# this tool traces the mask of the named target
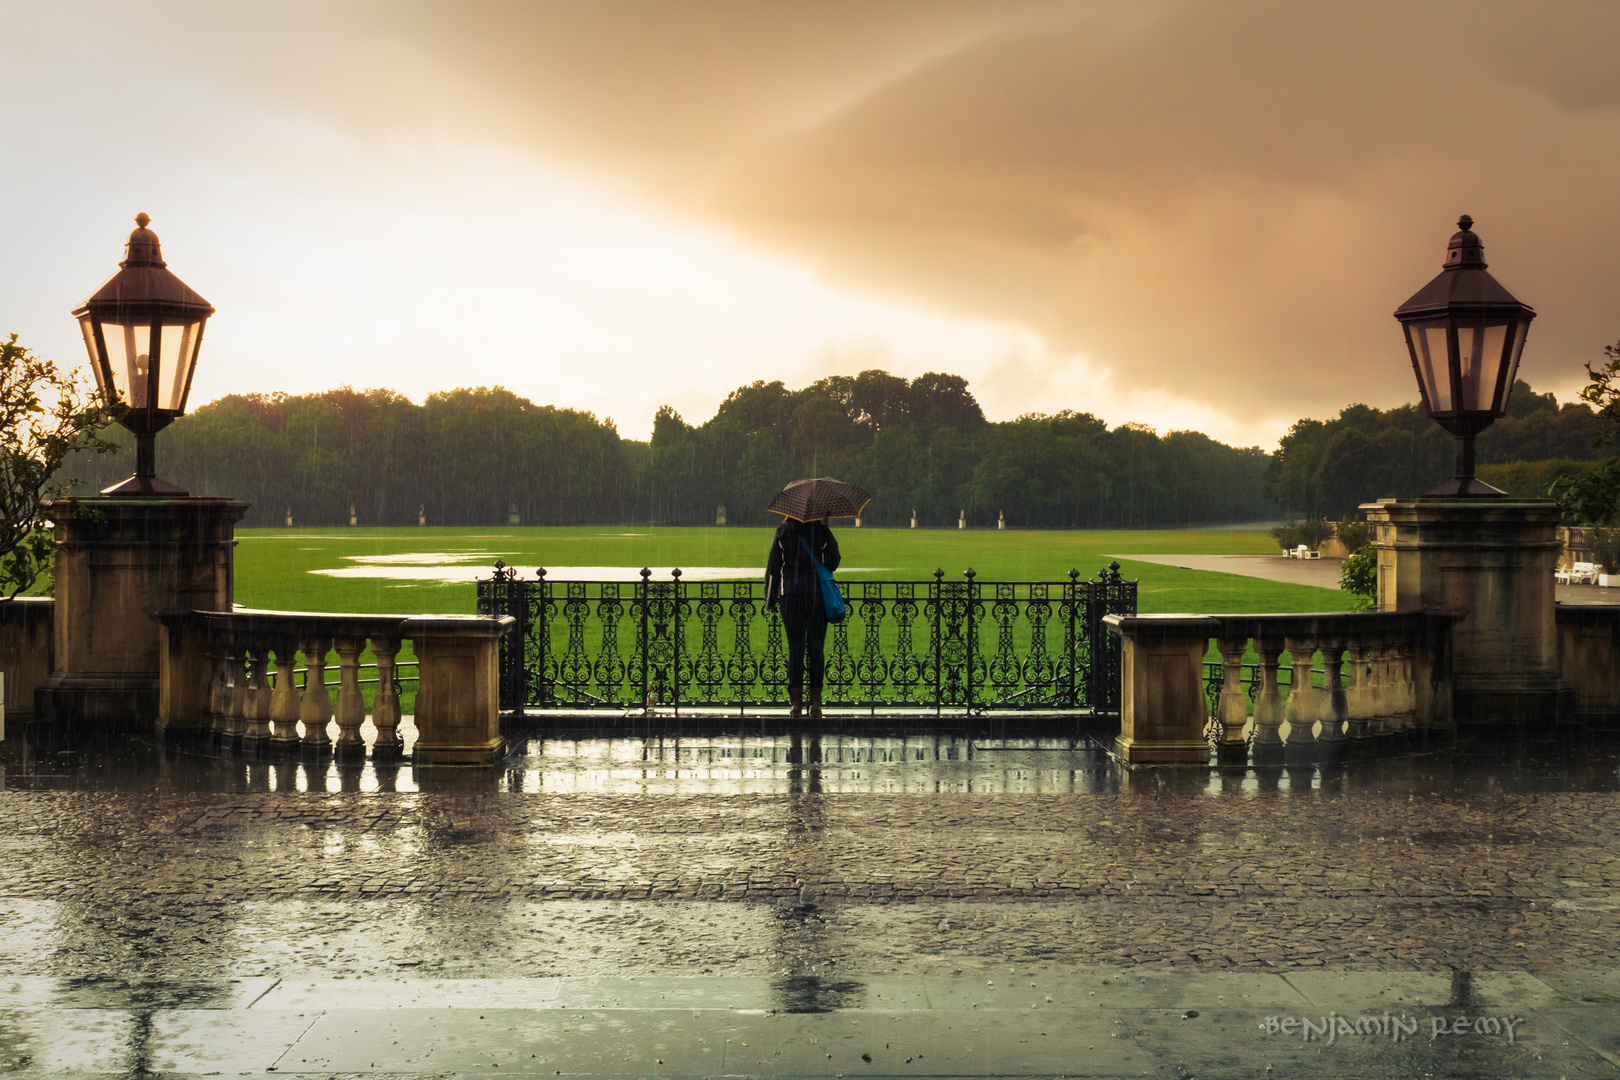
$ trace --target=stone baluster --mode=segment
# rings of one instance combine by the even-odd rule
[[[196,726],[199,731],[206,733],[212,730],[215,700],[215,688],[219,673],[218,651],[214,636],[205,623],[201,624],[202,644],[205,661],[201,666],[201,682],[198,698],[198,714]]]
[[[1322,762],[1333,762],[1342,760],[1347,749],[1348,695],[1343,683],[1343,661],[1347,645],[1342,639],[1330,638],[1321,642],[1325,674],[1321,697],[1322,711],[1320,715],[1321,727],[1318,742]]]
[[[1390,657],[1391,641],[1388,633],[1381,633],[1376,636],[1371,652],[1371,691],[1373,712],[1370,727],[1373,736],[1380,739],[1389,737],[1393,732],[1392,712],[1393,694]]]
[[[1290,637],[1285,641],[1291,657],[1291,689],[1286,701],[1284,716],[1290,727],[1285,746],[1285,759],[1290,763],[1309,763],[1317,758],[1315,725],[1322,715],[1320,695],[1312,683],[1312,669],[1316,643],[1314,638]]]
[[[366,714],[363,696],[359,682],[360,657],[366,646],[366,638],[338,637],[334,645],[339,659],[339,686],[335,712],[338,729],[338,737],[334,750],[340,759],[349,760],[365,757],[365,744],[361,729]]]
[[[1223,681],[1217,707],[1217,717],[1221,730],[1220,740],[1217,750],[1217,758],[1223,764],[1241,764],[1248,758],[1244,730],[1248,720],[1248,702],[1242,678],[1242,664],[1248,640],[1246,636],[1218,638],[1217,645],[1222,657]]]
[[[1374,712],[1371,687],[1369,682],[1370,648],[1366,634],[1362,632],[1352,635],[1347,644],[1349,667],[1349,684],[1345,692],[1347,705],[1348,725],[1347,737],[1352,745],[1363,744],[1371,737],[1370,725]]]
[[[241,636],[243,642],[242,657],[242,668],[239,677],[243,687],[241,695],[241,723],[237,730],[237,734],[245,737],[251,725],[253,712],[257,703],[258,691],[255,662],[256,658],[256,649],[253,639],[244,632]]]
[[[307,752],[325,752],[331,745],[327,726],[333,715],[332,701],[325,681],[326,655],[332,644],[332,638],[323,636],[311,636],[300,641],[300,648],[305,657],[306,677],[299,717],[304,726],[303,749]]]
[[[1392,709],[1395,730],[1402,735],[1411,734],[1416,728],[1415,689],[1413,683],[1413,646],[1410,640],[1401,638],[1394,651],[1393,672],[1395,687],[1395,703]]]
[[[212,674],[207,702],[208,714],[205,729],[211,733],[224,733],[227,729],[227,718],[231,691],[230,676],[230,653],[225,632],[216,630],[211,636],[209,644]]]
[[[1276,764],[1282,761],[1284,749],[1279,729],[1283,720],[1283,703],[1277,678],[1278,664],[1283,645],[1281,639],[1257,637],[1254,644],[1260,659],[1261,673],[1261,685],[1254,704],[1254,740],[1253,751],[1255,764]]]
[[[232,740],[245,730],[245,710],[248,688],[247,662],[245,645],[240,635],[232,631],[228,639],[230,689],[222,733]]]
[[[297,651],[297,641],[290,637],[279,637],[274,644],[276,673],[274,689],[271,698],[270,719],[274,726],[274,731],[270,738],[270,745],[286,751],[299,746],[298,722],[300,713],[300,700],[295,678]]]
[[[242,734],[245,747],[262,748],[270,737],[271,692],[267,675],[269,652],[267,639],[256,637],[249,640],[247,678],[248,687],[244,703],[244,725]]]
[[[400,637],[380,637],[371,639],[371,646],[377,662],[378,685],[373,704],[372,719],[376,731],[373,753],[374,759],[399,754],[403,748],[399,727],[401,708],[397,677],[397,656],[401,641]]]

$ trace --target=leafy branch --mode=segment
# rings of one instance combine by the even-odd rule
[[[118,447],[101,432],[115,416],[96,391],[74,372],[62,370],[18,343],[16,333],[0,344],[0,596],[7,600],[31,588],[49,565],[53,545],[44,527],[43,502],[66,493],[72,485],[51,480],[67,456],[76,451],[115,452]]]
[[[1605,361],[1601,366],[1595,367],[1589,362],[1585,366],[1591,382],[1579,392],[1580,398],[1590,404],[1598,416],[1610,423],[1593,441],[1599,446],[1605,445],[1620,435],[1620,342],[1604,347]]]

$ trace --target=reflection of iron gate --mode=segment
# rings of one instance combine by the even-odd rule
[[[905,708],[1118,712],[1119,642],[1106,633],[1103,616],[1136,612],[1137,582],[1123,580],[1115,563],[1088,582],[1073,570],[1063,582],[982,582],[969,570],[962,581],[946,582],[942,570],[930,581],[841,581],[850,614],[846,621],[830,628],[826,650],[825,701],[830,706],[870,709]],[[514,616],[516,629],[500,645],[501,709],[637,709],[656,706],[736,710],[787,703],[787,646],[778,615],[765,611],[763,581],[686,582],[677,569],[669,581],[654,581],[645,569],[639,582],[550,581],[543,570],[530,581],[498,562],[492,578],[477,581],[479,614]]]

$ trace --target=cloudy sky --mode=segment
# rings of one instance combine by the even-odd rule
[[[662,402],[698,423],[739,383],[783,378],[790,386],[871,367],[964,374],[993,419],[1070,408],[1269,446],[1295,417],[1331,415],[1351,400],[1389,406],[1417,397],[1392,310],[1436,272],[1458,214],[1472,214],[1497,278],[1539,311],[1522,372],[1537,388],[1571,396],[1603,345],[1620,338],[1615,251],[1620,239],[1620,3],[1551,3],[911,0],[637,0],[90,4],[0,0],[0,185],[8,220],[0,273],[0,329],[61,360],[83,359],[70,309],[114,271],[135,212],[150,213],[172,269],[216,305],[191,404],[232,392],[391,386],[416,399],[455,386],[500,384],[536,400],[613,416],[626,436],[645,437]]]

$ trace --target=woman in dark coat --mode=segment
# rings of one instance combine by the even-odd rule
[[[808,674],[810,717],[821,717],[824,665],[824,644],[828,623],[812,556],[830,571],[836,570],[841,559],[837,542],[824,520],[799,521],[786,517],[775,533],[769,553],[766,572],[766,609],[780,609],[787,637],[788,657],[788,685],[792,718],[801,717],[805,683]]]

